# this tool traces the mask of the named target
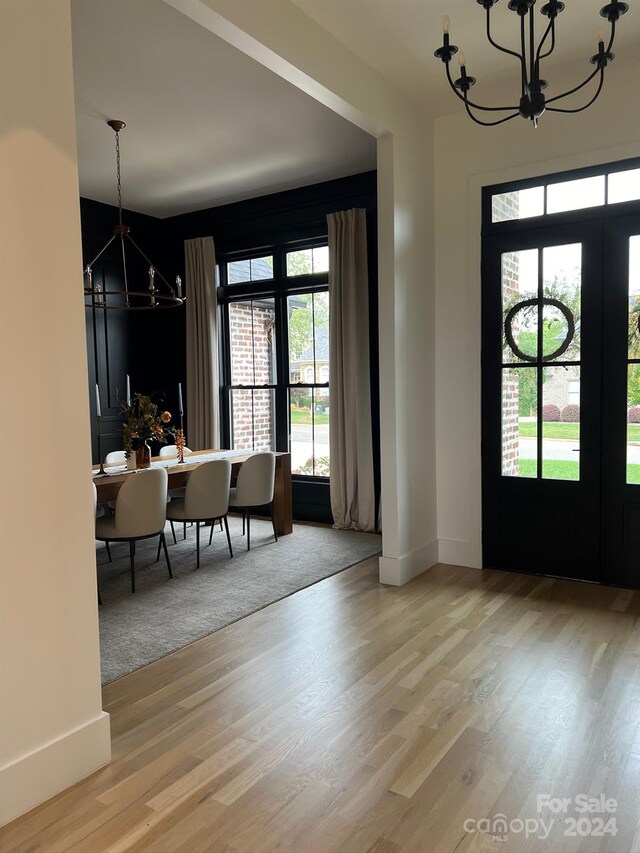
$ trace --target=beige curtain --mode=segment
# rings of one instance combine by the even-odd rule
[[[185,240],[186,301],[187,421],[187,443],[191,450],[219,448],[219,398],[217,304],[215,273],[215,254],[213,237]]]
[[[328,215],[330,318],[330,447],[331,451],[330,482],[331,504],[335,527],[371,531],[375,529],[375,500],[373,466],[370,383],[368,281],[366,226],[366,210],[354,209]]]

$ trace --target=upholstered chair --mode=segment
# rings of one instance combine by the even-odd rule
[[[273,505],[275,474],[275,454],[271,452],[253,454],[242,464],[236,482],[236,487],[230,490],[229,503],[229,508],[241,511],[243,516],[243,534],[246,526],[247,542],[247,550],[250,550],[250,523],[251,511],[268,505],[270,507],[272,524],[275,540],[278,540],[275,522]]]
[[[131,587],[135,593],[135,545],[136,541],[159,536],[161,545],[164,549],[169,576],[173,577],[166,545],[164,530],[167,508],[167,487],[168,477],[165,468],[153,467],[147,470],[129,474],[119,491],[116,499],[114,516],[97,519],[96,526],[96,539],[107,542],[128,541],[130,556]]]
[[[221,459],[200,464],[190,475],[186,485],[184,498],[172,500],[167,509],[167,518],[173,522],[195,522],[196,528],[197,569],[200,565],[200,522],[211,522],[209,544],[211,544],[215,520],[224,521],[230,557],[233,556],[227,518],[231,472],[231,464],[228,459]]]

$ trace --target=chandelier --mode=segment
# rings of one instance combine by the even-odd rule
[[[124,121],[110,119],[107,123],[115,133],[117,198],[118,204],[118,222],[111,237],[91,262],[86,265],[84,271],[84,290],[86,306],[93,308],[124,310],[156,310],[160,308],[173,308],[184,304],[181,278],[177,275],[174,289],[131,237],[130,228],[123,223],[120,152],[120,131],[127,126]],[[112,244],[119,239],[123,274],[122,279],[122,290],[108,290],[102,287],[102,283],[94,278],[93,266]],[[148,266],[148,285],[142,290],[137,284],[135,289],[130,289],[126,249],[130,245]]]
[[[469,92],[476,82],[476,78],[468,74],[463,53],[459,55],[460,77],[453,81],[450,69],[451,58],[458,52],[458,47],[449,42],[449,17],[445,17],[443,24],[443,44],[433,54],[444,63],[448,82],[455,95],[464,103],[466,111],[473,121],[484,126],[496,126],[519,116],[529,120],[537,128],[538,120],[545,111],[564,113],[576,113],[587,109],[598,97],[603,87],[605,68],[615,58],[612,51],[618,19],[629,10],[628,4],[619,0],[613,0],[600,10],[600,15],[608,20],[610,27],[610,34],[606,48],[603,33],[598,31],[597,53],[590,57],[590,61],[595,67],[582,83],[556,96],[546,99],[543,92],[549,83],[540,74],[541,62],[552,54],[556,46],[556,19],[566,6],[561,0],[549,0],[540,9],[541,14],[549,20],[541,37],[537,42],[534,14],[535,0],[509,0],[508,8],[517,14],[520,20],[519,27],[520,51],[514,51],[497,43],[491,33],[491,10],[498,0],[476,0],[486,10],[486,35],[490,44],[499,51],[510,55],[517,59],[520,66],[520,100],[516,106],[482,106],[469,99]],[[583,107],[571,108],[556,106],[559,101],[580,91],[591,82],[597,77],[596,91]],[[473,114],[472,109],[493,113],[509,112],[510,114],[491,121],[484,121]]]

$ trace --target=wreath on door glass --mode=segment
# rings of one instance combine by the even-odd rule
[[[514,338],[512,326],[515,316],[523,309],[541,304],[557,308],[563,315],[567,323],[567,333],[565,339],[555,351],[542,357],[542,362],[549,362],[564,354],[570,345],[575,335],[575,323],[573,313],[564,303],[557,299],[545,297],[541,299],[535,298],[523,300],[512,307],[505,316],[504,329],[505,338],[511,350],[519,360],[530,362],[537,362],[537,356],[532,356],[525,353],[519,348]]]

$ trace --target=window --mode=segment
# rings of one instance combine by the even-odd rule
[[[273,256],[265,256],[260,258],[246,259],[229,262],[227,265],[227,284],[233,284],[269,280],[273,279]]]
[[[289,387],[289,402],[291,431],[292,472],[316,476],[328,476],[330,471],[328,362],[329,358],[329,295],[327,290],[308,294],[295,294],[288,297],[289,372],[292,378]],[[304,363],[304,383],[294,382],[293,377]]]
[[[258,257],[221,257],[219,297],[223,321],[222,400],[223,440],[235,449],[291,451],[292,472],[299,477],[328,477],[330,468],[329,429],[330,404],[329,387],[329,328],[328,247],[317,243],[304,246],[284,247]]]
[[[580,380],[575,379],[568,381],[568,387],[567,400],[568,404],[575,405],[580,405]]]
[[[569,180],[559,180],[551,176],[534,186],[491,194],[491,223],[499,223],[578,210],[636,200],[640,200],[640,168],[623,168],[624,163],[603,167],[600,173]]]

